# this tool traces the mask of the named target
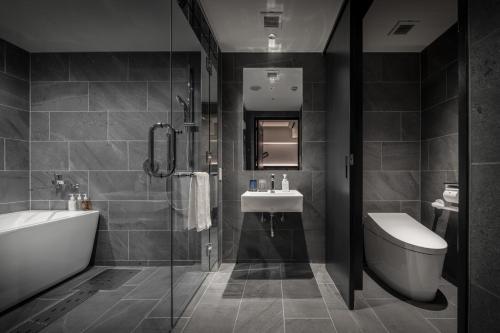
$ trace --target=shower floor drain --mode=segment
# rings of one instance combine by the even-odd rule
[[[77,307],[95,294],[100,290],[114,290],[118,288],[137,274],[141,270],[133,269],[106,269],[106,270],[77,286],[74,293],[25,322],[10,332],[17,333],[36,333],[41,331],[52,323]]]

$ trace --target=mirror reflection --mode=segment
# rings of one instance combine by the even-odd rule
[[[299,170],[301,166],[301,114],[303,98],[302,68],[243,68],[244,141],[245,170]]]

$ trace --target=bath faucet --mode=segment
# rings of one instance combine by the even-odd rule
[[[271,174],[271,193],[274,193],[275,191],[275,175],[273,174]]]

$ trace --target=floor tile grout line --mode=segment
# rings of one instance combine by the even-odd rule
[[[368,306],[369,310],[373,313],[374,316],[379,322],[386,331],[388,333],[390,333],[389,329],[386,326],[379,316],[377,314],[371,305],[363,298],[363,300]]]
[[[132,293],[144,283],[153,277],[162,267],[158,267],[152,274],[143,281],[134,287],[130,292],[123,296],[125,297],[121,298],[124,299]]]
[[[208,289],[212,283],[214,278],[215,278],[215,274],[214,274],[211,279],[208,283],[207,286],[203,292],[203,293],[198,301],[194,307],[192,313],[191,318],[190,316],[187,322],[184,326],[181,332],[182,333],[189,323],[190,322],[202,299],[205,295]]]
[[[437,333],[441,333],[441,332],[436,326],[432,324],[432,322],[426,318],[423,318],[425,322],[427,322],[436,332]]]
[[[232,332],[235,333],[236,329],[236,326],[240,311],[243,300],[244,295],[246,287],[248,281],[248,277],[250,270],[248,269],[245,282],[244,284],[242,293],[241,298],[239,303],[237,312],[235,320],[233,325],[233,329]]]
[[[323,296],[323,293],[322,295],[320,290],[321,297],[323,302],[325,306],[326,311],[328,314],[330,320],[332,324],[335,331],[335,332],[339,333],[334,322],[327,304]],[[313,274],[316,284],[318,284],[318,280],[316,274],[314,274],[315,272],[313,271]],[[312,271],[312,266],[311,269]]]

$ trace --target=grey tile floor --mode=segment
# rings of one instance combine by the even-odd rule
[[[443,280],[437,301],[431,304],[419,304],[403,300],[384,288],[368,274],[364,273],[364,290],[356,294],[356,308],[349,312],[324,266],[320,264],[223,264],[217,273],[201,273],[195,269],[177,268],[174,274],[174,316],[177,323],[173,332],[259,332],[365,332],[369,333],[384,332],[428,332],[441,333],[456,332],[456,287]],[[36,331],[46,332],[169,332],[171,319],[170,282],[170,269],[166,267],[154,268],[137,268],[138,272],[116,289],[99,291],[67,313],[48,325],[34,323]],[[88,270],[0,316],[0,332],[12,332],[56,304],[72,297],[79,287],[89,285],[87,281],[107,269],[107,267],[93,267]]]

